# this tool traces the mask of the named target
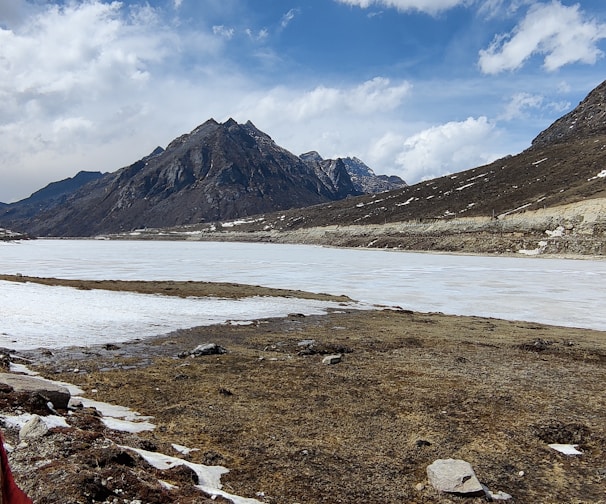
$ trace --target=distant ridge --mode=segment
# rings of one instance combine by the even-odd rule
[[[270,136],[256,128],[251,121],[241,125],[231,118],[223,124],[211,119],[189,132],[171,141],[165,149],[158,147],[149,155],[136,162],[113,173],[88,175],[84,171],[72,179],[51,184],[24,201],[0,209],[0,223],[10,228],[40,236],[90,236],[98,234],[122,232],[140,228],[172,226],[244,217],[260,213],[310,206],[362,194],[362,185],[353,182],[343,160],[330,161],[322,165],[309,163],[276,144]],[[367,180],[374,178],[381,183],[385,180],[377,177],[368,169]]]

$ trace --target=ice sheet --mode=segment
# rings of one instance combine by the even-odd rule
[[[84,346],[112,342],[120,342],[169,332],[177,329],[219,323],[232,319],[237,320],[284,316],[293,311],[308,314],[322,314],[328,306],[337,307],[337,303],[290,298],[257,297],[234,300],[211,298],[184,298],[98,290],[80,290],[72,288],[47,286],[31,283],[0,282],[0,346],[18,350],[41,347],[54,348],[73,345]]]
[[[606,302],[606,261],[549,259],[543,258],[465,256],[409,253],[379,250],[337,249],[311,246],[244,243],[117,241],[85,240],[38,240],[0,245],[0,272],[70,278],[144,280],[195,280],[235,282],[346,295],[365,302],[401,306],[408,309],[466,315],[476,315],[606,330],[606,318],[602,316]]]

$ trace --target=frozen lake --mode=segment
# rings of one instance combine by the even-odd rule
[[[422,311],[438,311],[450,314],[486,316],[606,330],[606,319],[603,315],[606,304],[606,261],[423,254],[376,250],[336,249],[310,246],[238,243],[76,240],[38,240],[0,245],[0,273],[84,279],[161,280],[196,280],[233,282],[345,295],[364,303],[387,305]],[[92,301],[82,299],[83,292],[29,285],[16,289],[5,282],[0,282],[0,314],[2,318],[0,345],[18,348],[19,326],[28,316],[31,324],[36,324],[36,311],[31,306],[49,305],[44,330],[61,323],[63,332],[70,332],[70,322],[85,313],[84,318],[95,318],[95,312],[103,313],[104,332],[112,336],[106,341],[116,341],[116,335],[143,324],[157,333],[174,326],[161,321],[175,313],[176,323],[186,327],[212,316],[212,320],[259,318],[272,307],[267,316],[296,311],[305,313],[305,302],[298,307],[292,299],[277,308],[282,301],[260,302],[258,310],[247,302],[224,302],[205,308],[202,300],[168,300],[154,296],[102,294],[102,305],[93,309]],[[101,337],[99,325],[82,330],[94,333],[92,339]],[[313,312],[323,309],[317,304],[307,307]],[[134,303],[123,315],[118,308],[128,306]],[[111,310],[116,310],[116,321],[112,321]],[[178,312],[182,303],[184,314]]]

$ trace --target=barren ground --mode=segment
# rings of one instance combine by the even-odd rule
[[[230,492],[270,503],[480,503],[485,499],[437,494],[426,482],[426,467],[437,458],[463,458],[472,464],[480,481],[494,491],[504,490],[520,503],[606,503],[606,332],[555,327],[530,323],[392,310],[371,311],[334,311],[325,316],[302,317],[294,314],[284,319],[259,320],[248,326],[219,325],[180,331],[158,338],[113,346],[23,354],[36,362],[30,366],[50,378],[76,383],[95,399],[131,407],[142,414],[154,416],[155,431],[127,437],[100,428],[89,411],[76,414],[71,420],[75,427],[48,435],[38,446],[16,450],[10,455],[17,481],[40,503],[111,502],[211,502],[192,487],[191,477],[178,471],[160,475],[139,460],[131,460],[109,445],[108,439],[166,452],[170,442],[200,449],[188,456],[191,461],[225,465],[231,472],[221,480]],[[145,285],[146,292],[181,295],[202,295],[204,287],[196,283],[152,282]],[[178,358],[178,354],[208,341],[224,346],[228,354],[195,358]],[[547,446],[554,443],[577,443],[584,455],[567,457]],[[328,353],[343,353],[342,363],[324,366],[321,358]],[[113,491],[119,477],[131,489],[127,499]],[[178,483],[180,490],[160,490],[157,478]],[[80,288],[100,288],[95,282],[80,282]],[[302,340],[315,340],[310,348],[299,345]],[[4,410],[16,407],[5,402],[0,405]],[[10,442],[16,433],[5,432]]]

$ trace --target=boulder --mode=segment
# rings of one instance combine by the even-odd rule
[[[35,439],[42,437],[48,433],[48,427],[39,415],[33,415],[21,428],[19,432],[19,441]]]
[[[466,461],[458,459],[438,459],[427,467],[427,475],[430,483],[437,491],[451,493],[464,494],[483,493],[484,489],[478,480],[471,465]]]
[[[180,353],[179,356],[180,358],[191,357],[196,357],[210,355],[218,355],[227,353],[226,349],[214,343],[207,343],[198,345],[195,349],[188,351]]]
[[[52,402],[54,407],[58,409],[66,409],[68,405],[71,395],[67,388],[50,381],[31,376],[6,373],[0,373],[0,383],[11,387],[17,393],[26,393],[33,396],[40,395],[48,401]]]

